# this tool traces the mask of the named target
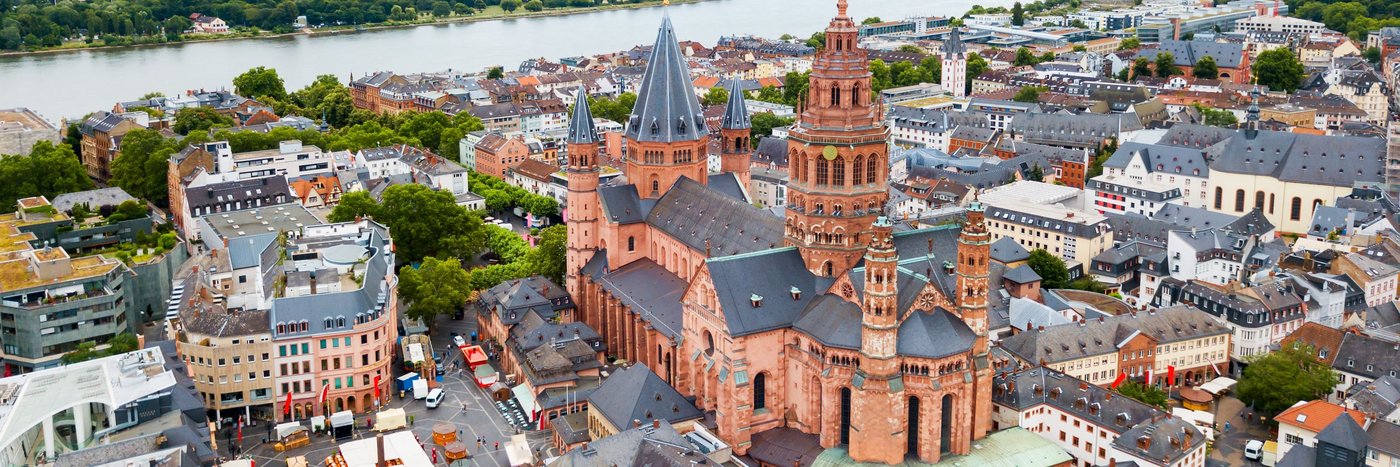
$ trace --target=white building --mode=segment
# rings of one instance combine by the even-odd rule
[[[1240,20],[1235,23],[1236,31],[1253,31],[1310,34],[1321,33],[1327,31],[1325,24],[1291,16],[1256,16]]]
[[[1103,165],[1103,174],[1111,178],[1114,185],[1130,190],[1140,190],[1144,192],[1163,193],[1176,189],[1180,195],[1164,202],[1195,207],[1205,207],[1207,200],[1206,196],[1210,169],[1202,151],[1193,148],[1128,142],[1121,145],[1118,149]],[[1091,200],[1097,201],[1097,197],[1091,196]],[[1159,209],[1162,201],[1158,201]]]

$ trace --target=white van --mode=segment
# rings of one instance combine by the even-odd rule
[[[430,409],[435,409],[440,405],[445,396],[444,391],[440,388],[433,388],[428,394],[426,398],[426,406]]]
[[[1264,444],[1261,440],[1249,440],[1245,446],[1244,457],[1249,460],[1259,461],[1262,457]]]

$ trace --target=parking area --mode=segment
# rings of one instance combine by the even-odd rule
[[[445,373],[442,384],[445,396],[440,407],[428,410],[423,400],[399,399],[397,392],[390,394],[389,408],[402,408],[412,421],[410,428],[429,451],[437,447],[439,465],[509,466],[503,445],[516,433],[525,433],[533,450],[540,459],[554,454],[549,448],[549,433],[545,431],[532,432],[523,430],[524,417],[514,405],[499,405],[462,370],[460,352],[455,352],[451,342],[451,332],[469,336],[474,329],[475,318],[468,312],[461,321],[443,317],[435,324],[432,339],[435,352],[449,351],[442,367],[454,369]],[[285,465],[288,456],[304,456],[313,465],[324,465],[325,458],[336,451],[338,443],[328,435],[313,435],[309,446],[294,449],[281,453],[276,452],[271,443],[262,443],[264,426],[253,433],[244,432],[244,451],[260,465]],[[444,460],[442,447],[432,445],[432,430],[435,423],[451,422],[459,429],[459,438],[467,444],[470,458],[450,465]],[[356,414],[355,430],[351,440],[374,437],[375,432],[367,429],[367,420],[374,414]],[[475,442],[479,438],[485,439],[485,444],[480,446]]]
[[[1243,453],[1246,443],[1250,440],[1268,441],[1275,439],[1270,433],[1268,428],[1261,422],[1260,416],[1254,413],[1238,399],[1229,394],[1218,399],[1215,404],[1217,438],[1214,443],[1209,459],[1226,465],[1236,466],[1247,465],[1262,465],[1258,462],[1244,459]],[[1225,423],[1230,423],[1227,431]]]

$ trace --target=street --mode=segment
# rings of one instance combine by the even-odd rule
[[[423,401],[398,399],[397,393],[390,394],[391,400],[388,408],[403,408],[413,422],[410,428],[428,449],[437,448],[439,465],[509,466],[503,444],[517,431],[503,417],[493,401],[461,368],[461,355],[451,343],[451,332],[467,336],[476,328],[474,311],[468,311],[462,320],[453,320],[444,315],[435,324],[432,339],[435,352],[450,351],[443,363],[444,367],[458,368],[444,375],[442,387],[446,393],[442,405],[436,409],[427,409]],[[278,453],[273,448],[273,443],[259,443],[265,432],[256,432],[244,435],[245,454],[251,455],[258,465],[286,465],[285,459],[290,456],[304,456],[313,465],[323,465],[325,458],[335,452],[338,444],[328,435],[313,435],[311,445]],[[468,445],[469,459],[448,465],[443,456],[444,448],[432,445],[432,428],[435,423],[444,421],[454,423],[459,430],[459,437]],[[548,431],[527,432],[530,445],[545,457],[556,455],[549,446],[550,436]],[[366,429],[366,418],[374,414],[356,414],[355,434],[353,439],[372,438],[375,433]],[[486,445],[479,449],[474,441],[479,437],[486,438]],[[497,442],[503,443],[500,448],[495,447]],[[402,372],[396,369],[396,377]]]
[[[1257,414],[1253,414],[1253,420],[1246,420],[1244,416],[1249,410],[1240,400],[1230,395],[1225,395],[1216,400],[1216,420],[1217,438],[1208,459],[1233,466],[1246,465],[1258,465],[1258,461],[1250,461],[1243,458],[1244,445],[1250,440],[1270,441],[1274,439],[1269,433],[1268,428],[1261,423]],[[1228,433],[1223,430],[1227,421],[1231,426]]]

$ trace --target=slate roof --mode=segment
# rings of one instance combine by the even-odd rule
[[[1104,163],[1104,167],[1122,169],[1126,168],[1133,159],[1139,159],[1147,169],[1149,173],[1157,172],[1172,173],[1204,178],[1209,175],[1209,166],[1201,150],[1183,147],[1160,145],[1151,145],[1133,142],[1126,142]]]
[[[597,144],[599,140],[588,102],[588,96],[585,86],[580,86],[577,91],[575,99],[575,105],[568,132],[567,142],[575,144]]]
[[[728,91],[729,95],[722,121],[722,129],[750,129],[751,125],[744,96],[744,92],[739,86],[740,82],[736,81],[731,81]]]
[[[990,247],[990,255],[992,260],[1006,264],[1029,259],[1029,252],[1017,242],[1013,239],[1009,237],[1004,237],[993,242]]]
[[[1049,327],[1073,323],[1060,312],[1046,305],[1030,299],[1012,297],[1009,308],[1008,324],[1024,331],[1033,331],[1042,326]]]
[[[211,210],[232,210],[221,208],[225,206],[232,207],[239,204],[246,207],[256,204],[252,200],[264,200],[263,206],[288,202],[294,198],[285,176],[266,177],[225,182],[185,188],[186,205],[192,213],[198,208],[207,208]]]
[[[1027,265],[1022,265],[1015,268],[1010,269],[1003,275],[1003,279],[1011,281],[1020,284],[1024,284],[1041,281],[1043,279],[1037,274]]]
[[[961,40],[959,31],[957,27],[951,28],[951,29],[947,38],[943,44],[943,51],[945,55],[961,55],[966,53],[965,46]]]
[[[1023,411],[1042,404],[1073,415],[1121,436],[1136,426],[1149,424],[1154,417],[1165,415],[1162,411],[1132,399],[1114,394],[1108,389],[1044,367],[1037,367],[1010,373],[997,374],[993,380],[993,403],[1019,411]],[[1082,406],[1076,403],[1081,397],[1086,401]]]
[[[1400,425],[1383,420],[1375,420],[1367,430],[1370,440],[1369,448],[1375,450],[1386,453],[1394,457],[1400,457]]]
[[[793,324],[793,328],[802,331],[826,346],[854,350],[859,350],[861,345],[862,312],[859,306],[836,295],[824,294],[815,299],[808,308]],[[791,299],[790,295],[786,297],[777,297],[778,300]]]
[[[709,252],[709,256],[722,256],[746,253],[770,249],[782,244],[783,233],[782,220],[718,190],[708,188],[693,180],[682,177],[659,199],[646,217],[646,222],[659,231],[667,234],[696,251]]]
[[[1328,206],[1317,206],[1308,232],[1309,236],[1326,237],[1334,231],[1345,232],[1348,228],[1350,211],[1343,208]]]
[[[1143,459],[1163,460],[1163,465],[1174,465],[1207,441],[1193,423],[1174,417],[1168,417],[1155,421],[1144,422],[1121,434],[1113,442],[1116,449]],[[1146,449],[1141,448],[1138,444],[1139,438],[1150,438]],[[1180,443],[1177,447],[1173,446],[1173,442]]]
[[[650,426],[653,420],[660,419],[668,424],[701,418],[703,414],[684,396],[644,365],[635,364],[629,367],[617,370],[604,380],[598,389],[588,397],[588,402],[606,419],[621,431],[632,427],[632,421],[640,421],[643,426]]]
[[[281,335],[313,335],[335,329],[325,327],[324,319],[335,314],[341,314],[351,318],[358,313],[373,313],[385,309],[383,301],[388,295],[386,276],[392,260],[387,251],[389,240],[384,231],[376,228],[368,232],[364,242],[370,256],[366,262],[360,288],[338,292],[273,299],[269,314],[269,321],[274,323],[306,321],[308,328],[306,332],[288,332]],[[354,320],[347,318],[347,324],[353,326]]]
[[[533,276],[528,278],[506,281],[483,292],[480,297],[483,312],[496,312],[501,322],[509,327],[523,321],[527,311],[534,310],[543,317],[553,318],[556,311],[573,307],[573,302],[566,291],[543,276]]]
[[[634,312],[639,314],[657,330],[675,341],[680,339],[682,328],[683,308],[680,301],[687,285],[686,281],[649,259],[640,259],[595,278],[611,295],[618,298]],[[606,255],[596,252],[594,257]]]
[[[1226,140],[1233,136],[1237,132],[1229,129],[1212,126],[1192,124],[1176,124],[1169,129],[1157,143],[1159,145],[1204,149]]]
[[[1154,59],[1159,52],[1167,52],[1173,54],[1174,64],[1178,66],[1192,66],[1201,59],[1208,56],[1212,57],[1219,68],[1236,68],[1240,66],[1243,56],[1244,44],[1239,42],[1229,42],[1170,40],[1162,40],[1157,49],[1145,49],[1139,52],[1135,58],[1146,58],[1150,61]]]
[[[909,313],[907,318],[899,325],[897,351],[899,355],[928,358],[941,358],[967,351],[972,345],[976,337],[975,333],[960,319],[943,309],[937,309],[929,313],[917,312]]]
[[[757,148],[751,160],[755,163],[767,164],[771,163],[779,167],[784,167],[788,165],[787,141],[783,139],[771,137],[764,137],[759,140]]]
[[[625,427],[618,428],[626,430],[598,440],[591,441],[587,448],[574,449],[558,457],[548,465],[562,467],[666,466],[675,461],[663,459],[668,451],[651,448],[665,448],[677,446],[689,446],[689,442],[684,438],[669,424],[662,423],[660,427],[654,429],[649,424],[639,428],[631,428],[630,424]]]
[[[1343,338],[1333,363],[1334,369],[1374,379],[1388,375],[1392,372],[1400,372],[1400,349],[1400,345],[1360,334],[1346,333]]]
[[[631,224],[645,221],[651,210],[658,201],[654,199],[641,199],[634,184],[627,185],[609,186],[600,187],[598,191],[604,218],[610,222],[620,224]]]
[[[1364,452],[1369,441],[1369,434],[1351,417],[1339,417],[1317,434],[1316,441],[1320,443],[1324,442],[1359,453]]]
[[[1032,143],[1059,145],[1094,146],[1106,140],[1118,138],[1121,132],[1143,130],[1141,123],[1135,116],[1120,114],[1061,114],[1021,113],[1013,116],[1007,131]]]
[[[705,263],[710,275],[731,336],[737,337],[790,326],[821,292],[830,287],[831,279],[815,277],[807,268],[795,246],[760,251],[755,253],[708,259]],[[762,306],[755,309],[749,301],[754,294],[764,297]],[[790,292],[794,286],[799,289],[799,299],[792,299]]]
[[[666,16],[662,23],[637,94],[637,100],[629,119],[627,133],[630,138],[644,142],[698,141],[708,131],[699,101],[695,93],[685,56],[681,52],[670,18]]]
[[[1180,305],[1157,309],[1153,312],[1110,316],[1100,320],[1086,320],[1079,323],[1054,326],[1032,332],[1025,332],[1003,339],[1001,343],[1002,348],[1022,360],[1032,364],[1064,362],[1092,356],[1116,353],[1119,346],[1135,334],[1145,334],[1162,344],[1206,336],[1229,334],[1230,329],[1219,323],[1210,315],[1190,306]]]
[[[1357,182],[1383,182],[1385,144],[1383,139],[1351,136],[1329,136],[1270,131],[1258,131],[1252,138],[1242,132],[1219,146],[1213,147],[1208,152],[1211,159],[1211,169],[1230,173],[1269,176],[1286,182],[1351,187]]]

